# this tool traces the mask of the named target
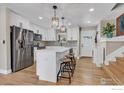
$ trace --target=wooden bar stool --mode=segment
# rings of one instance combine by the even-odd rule
[[[73,49],[72,47],[69,51],[69,54],[68,55],[74,65],[74,70],[76,65],[76,60],[74,54]]]
[[[71,60],[71,63],[72,75],[73,76],[76,65],[76,60],[74,56],[74,54],[69,54],[65,56]]]
[[[62,63],[60,65],[60,69],[57,75],[57,83],[59,81],[59,77],[61,80],[61,78],[65,78],[69,79],[69,83],[71,83],[71,77],[73,72],[71,66],[71,60],[68,58],[66,57],[62,59]],[[65,76],[62,74],[67,72],[68,74],[68,76]]]

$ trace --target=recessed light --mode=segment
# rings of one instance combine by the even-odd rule
[[[68,23],[69,27],[71,24],[72,23]]]
[[[89,11],[91,12],[95,10],[94,8],[90,8]]]
[[[44,18],[40,16],[38,18],[41,20]]]
[[[91,23],[91,21],[87,21],[87,23]]]

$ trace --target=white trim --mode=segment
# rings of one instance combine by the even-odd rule
[[[3,74],[8,74],[12,72],[11,69],[7,70],[3,69],[0,69],[0,73]]]
[[[100,38],[100,42],[104,42],[111,41],[115,41],[119,42],[120,40],[120,42],[124,41],[124,36],[119,36],[121,37],[117,37],[107,38]]]
[[[109,61],[116,61],[116,57],[123,57],[124,47],[124,46],[123,46],[119,48],[113,52],[106,56],[105,64],[109,63]]]
[[[77,59],[80,59],[80,57],[77,57]]]
[[[96,62],[96,67],[102,67],[102,64],[97,64]]]

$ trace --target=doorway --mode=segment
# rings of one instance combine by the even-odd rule
[[[91,30],[89,31],[81,31],[81,36],[80,40],[81,38],[80,43],[81,43],[80,46],[80,52],[81,50],[80,56],[83,57],[93,57],[93,51],[95,44],[95,40],[94,42],[95,38],[95,30]]]

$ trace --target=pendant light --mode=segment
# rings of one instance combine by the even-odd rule
[[[59,19],[56,15],[56,12],[57,6],[54,5],[53,7],[54,11],[54,16],[52,18],[52,27],[54,28],[55,27],[59,27]]]
[[[60,28],[60,32],[66,32],[66,26],[64,24],[64,19],[66,18],[62,17],[61,20],[62,18],[62,26]]]

